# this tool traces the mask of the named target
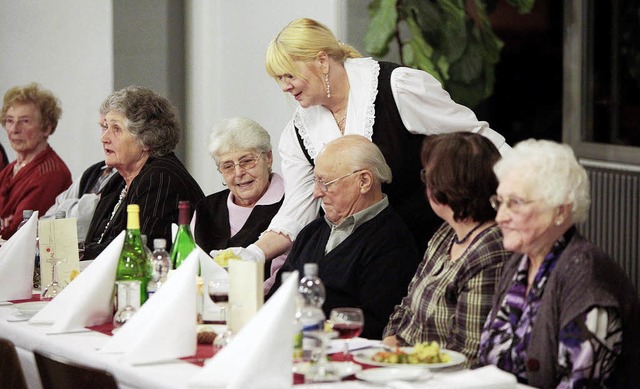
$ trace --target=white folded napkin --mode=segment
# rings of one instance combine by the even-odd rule
[[[517,387],[517,380],[515,376],[507,372],[501,370],[493,365],[489,365],[473,370],[464,370],[456,372],[438,374],[436,378],[432,381],[427,381],[419,387],[430,388],[462,388],[485,389],[513,389]]]
[[[32,297],[33,283],[33,278],[36,244],[36,236],[38,217],[37,211],[32,214],[30,219],[8,240],[0,247],[0,301],[24,299],[28,299]]]
[[[86,327],[103,324],[112,320],[113,308],[113,295],[117,266],[124,242],[126,231],[122,231],[98,256],[93,262],[60,292],[49,304],[30,319],[29,323],[53,324],[51,333],[56,333],[74,331]]]
[[[99,351],[106,353],[122,353],[127,361],[135,365],[162,362],[196,354],[197,342],[196,292],[196,280],[198,268],[198,253],[194,250],[166,282],[134,315],[131,319],[114,334]]]
[[[189,387],[222,387],[230,389],[241,388],[282,388],[289,387],[293,384],[292,365],[293,342],[294,328],[293,323],[295,312],[295,299],[297,294],[298,280],[297,272],[294,272],[281,286],[256,314],[233,338],[230,344],[225,347],[206,363],[202,369],[189,383]]]

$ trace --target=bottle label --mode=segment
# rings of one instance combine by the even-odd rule
[[[299,362],[303,360],[303,335],[302,331],[298,331],[294,334],[293,341],[293,361],[294,363]]]
[[[129,286],[130,300],[130,305],[136,309],[140,308],[141,304],[140,297],[140,283],[134,283]],[[117,309],[125,307],[127,305],[126,294],[126,286],[122,285],[117,285]]]

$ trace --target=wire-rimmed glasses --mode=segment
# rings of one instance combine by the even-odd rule
[[[334,179],[327,182],[321,180],[313,176],[313,180],[315,184],[319,187],[322,192],[327,192],[330,185],[336,183],[336,182],[352,175],[360,172],[364,170],[365,169],[359,169]]]
[[[263,153],[261,152],[256,155],[252,155],[243,157],[236,163],[232,161],[227,161],[218,166],[218,170],[221,174],[225,175],[229,175],[235,173],[235,167],[238,166],[243,170],[248,170],[254,168],[257,164],[258,160]]]
[[[491,205],[494,210],[498,211],[503,203],[509,211],[513,212],[517,212],[521,210],[525,205],[535,202],[535,200],[526,200],[516,197],[502,196],[495,194],[490,197],[489,201]]]

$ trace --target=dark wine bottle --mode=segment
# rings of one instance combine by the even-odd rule
[[[179,210],[178,230],[170,254],[172,265],[174,269],[178,268],[196,246],[193,236],[190,229],[190,206],[188,201],[180,201],[178,206]]]

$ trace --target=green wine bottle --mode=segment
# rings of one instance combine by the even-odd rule
[[[178,229],[171,251],[170,255],[173,268],[177,269],[196,246],[193,236],[190,229],[190,205],[188,201],[179,201],[179,206],[178,204],[179,212]]]
[[[140,211],[139,205],[135,204],[131,204],[126,207],[128,215],[126,235],[122,251],[119,260],[116,273],[116,281],[131,280],[140,280],[140,290],[138,291],[139,301],[134,298],[136,295],[134,291],[130,291],[132,298],[131,302],[134,307],[138,307],[146,301],[147,296],[146,292],[148,283],[150,278],[148,260],[144,250],[141,237],[139,213]],[[122,300],[119,295],[118,300],[118,306],[120,306]]]

